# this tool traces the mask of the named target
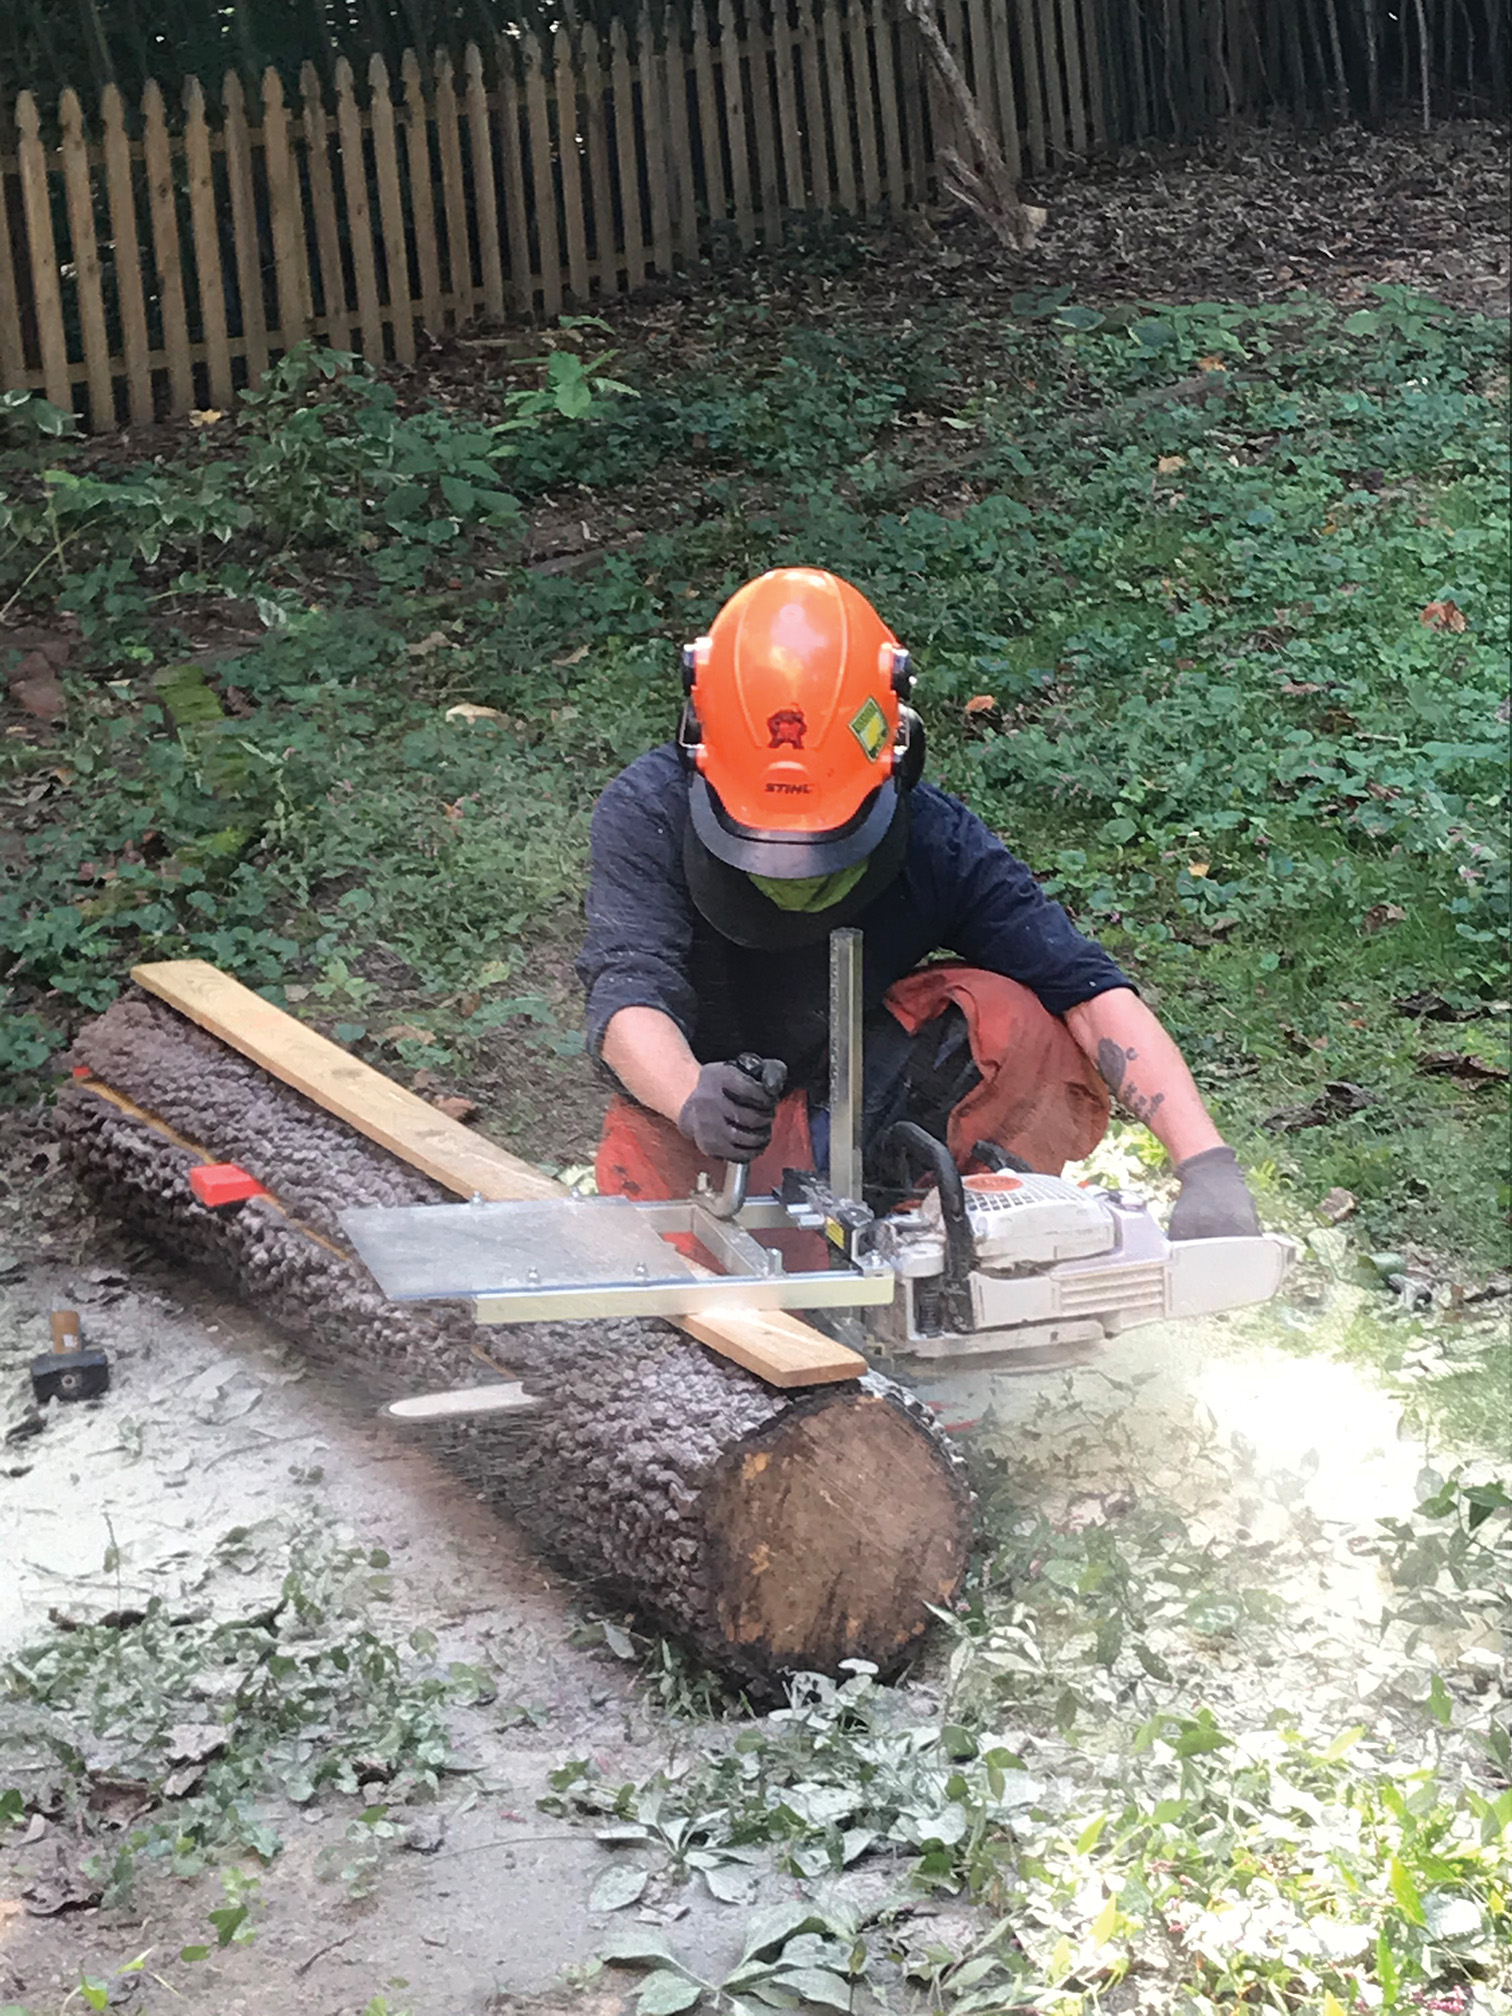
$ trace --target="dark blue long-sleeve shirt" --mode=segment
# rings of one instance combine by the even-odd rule
[[[745,1050],[786,1061],[791,1084],[822,1084],[827,1036],[827,942],[778,950],[746,948],[720,935],[693,905],[682,854],[688,818],[688,780],[674,746],[667,743],[636,760],[603,791],[592,821],[587,936],[576,968],[587,993],[588,1040],[596,1057],[613,1014],[630,1005],[660,1009],[680,1027],[699,1062],[725,1060]],[[922,783],[911,794],[912,828],[901,872],[852,922],[864,933],[864,1008],[876,1009],[887,989],[933,953],[948,950],[970,964],[1022,981],[1056,1014],[1107,990],[1133,984],[1101,947],[1078,932],[1062,908],[1043,894],[1030,871],[957,798]]]

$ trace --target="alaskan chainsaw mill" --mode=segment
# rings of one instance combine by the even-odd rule
[[[618,1317],[686,1317],[737,1309],[809,1313],[832,1335],[902,1376],[929,1398],[959,1405],[980,1374],[1044,1370],[1084,1360],[1136,1324],[1206,1315],[1268,1300],[1279,1289],[1295,1249],[1273,1234],[1171,1243],[1144,1203],[1119,1193],[1009,1166],[961,1177],[945,1146],[908,1122],[894,1130],[894,1148],[923,1170],[926,1181],[881,1215],[862,1201],[860,1130],[862,1073],[861,934],[848,928],[830,939],[830,1146],[827,1172],[787,1171],[779,1194],[748,1196],[746,1168],[729,1164],[724,1185],[676,1202],[590,1197],[350,1209],[340,1220],[351,1245],[389,1299],[470,1300],[482,1325]],[[484,1388],[399,1402],[394,1412],[415,1417],[489,1410],[503,1399]],[[777,1236],[796,1229],[819,1236],[806,1242],[818,1263],[790,1267]]]

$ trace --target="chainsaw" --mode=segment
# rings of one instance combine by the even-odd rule
[[[945,1145],[911,1122],[895,1125],[887,1142],[902,1167],[923,1168],[925,1179],[879,1211],[863,1200],[859,1125],[862,1081],[861,933],[842,928],[830,938],[830,1148],[825,1172],[787,1170],[777,1194],[749,1195],[747,1167],[731,1164],[718,1192],[706,1179],[689,1199],[648,1201],[571,1194],[544,1200],[348,1209],[340,1220],[354,1250],[391,1300],[468,1299],[480,1324],[711,1314],[721,1309],[798,1311],[928,1394],[964,1374],[1046,1370],[1083,1361],[1132,1326],[1215,1313],[1265,1301],[1280,1289],[1296,1248],[1276,1234],[1170,1242],[1143,1200],[1014,1165],[987,1146],[975,1158],[1003,1165],[962,1176]],[[486,1410],[489,1388],[397,1405],[417,1415]],[[811,1234],[803,1264],[790,1264],[793,1229]]]

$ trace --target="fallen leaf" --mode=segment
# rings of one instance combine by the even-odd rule
[[[470,723],[484,719],[503,720],[507,718],[504,713],[494,707],[472,703],[457,703],[446,710],[444,718],[448,721],[462,721]]]
[[[1328,1192],[1319,1205],[1319,1213],[1331,1224],[1340,1224],[1352,1216],[1358,1207],[1358,1201],[1352,1192],[1340,1187],[1335,1187]]]
[[[430,1102],[437,1110],[456,1121],[465,1123],[471,1120],[478,1112],[478,1102],[463,1095],[443,1095],[433,1098]]]
[[[191,1764],[176,1769],[167,1774],[160,1787],[161,1796],[166,1799],[182,1798],[197,1789],[206,1775],[205,1764]]]
[[[1158,473],[1163,474],[1173,473],[1182,469],[1186,466],[1186,459],[1183,455],[1171,454],[1158,457],[1156,467]]]
[[[976,716],[995,713],[999,707],[995,696],[990,694],[979,694],[970,698],[965,704],[964,712],[969,716]]]
[[[1206,862],[1193,861],[1188,863],[1188,873],[1195,878],[1205,878],[1209,875],[1210,864]]]
[[[1420,622],[1426,627],[1457,633],[1463,632],[1467,626],[1467,619],[1453,600],[1435,600],[1426,605],[1420,613]]]
[[[451,640],[441,630],[435,630],[422,639],[408,644],[408,655],[417,658],[430,655],[439,650],[451,648]]]
[[[1304,697],[1318,694],[1324,690],[1321,685],[1313,682],[1300,682],[1288,680],[1281,684],[1279,690],[1285,697]]]
[[[1269,1131],[1288,1132],[1329,1124],[1378,1103],[1376,1097],[1358,1085],[1345,1081],[1329,1081],[1316,1099],[1309,1104],[1279,1109],[1264,1117],[1260,1124]]]
[[[427,1094],[435,1088],[437,1081],[435,1074],[429,1068],[421,1068],[414,1073],[411,1079],[411,1089]]]
[[[1361,919],[1361,926],[1368,933],[1375,933],[1390,925],[1405,921],[1407,912],[1400,906],[1388,903],[1377,903],[1366,911]]]
[[[1227,370],[1227,365],[1224,359],[1216,355],[1207,355],[1198,359],[1197,364],[1199,371],[1206,373]]]
[[[191,426],[197,429],[211,428],[224,418],[224,412],[219,409],[197,409],[191,411],[188,416]]]
[[[586,642],[570,653],[552,661],[555,667],[568,667],[578,664],[588,655],[589,645]]]
[[[1512,1075],[1508,1068],[1462,1052],[1445,1051],[1427,1053],[1418,1059],[1418,1068],[1429,1075],[1448,1075],[1463,1083],[1478,1085],[1507,1081]]]
[[[398,1023],[381,1032],[378,1040],[382,1042],[399,1041],[412,1041],[427,1045],[433,1044],[436,1039],[434,1032],[409,1023]]]
[[[66,711],[66,701],[57,680],[50,673],[45,677],[14,680],[10,686],[10,693],[15,704],[32,717],[45,722],[52,722],[62,717]]]

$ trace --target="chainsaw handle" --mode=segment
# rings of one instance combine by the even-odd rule
[[[726,1164],[724,1181],[719,1195],[705,1206],[716,1219],[727,1220],[737,1217],[747,1200],[750,1164],[730,1162]],[[753,1053],[742,1053],[733,1060],[737,1069],[778,1098],[786,1086],[787,1068],[781,1059],[763,1058]]]

